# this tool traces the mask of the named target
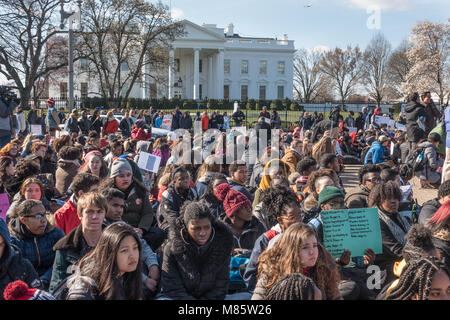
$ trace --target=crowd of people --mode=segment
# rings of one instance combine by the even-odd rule
[[[34,106],[19,131],[10,121],[9,139],[3,138],[0,153],[0,193],[7,195],[10,206],[0,224],[0,299],[13,300],[309,300],[450,300],[450,181],[447,169],[450,162],[450,140],[445,140],[450,128],[450,108],[439,112],[428,94],[413,93],[397,121],[407,130],[376,123],[374,115],[383,115],[380,108],[363,110],[356,115],[351,111],[345,119],[338,108],[328,114],[303,112],[295,128],[282,129],[279,114],[263,109],[252,131],[230,133],[230,128],[246,126],[245,114],[238,109],[228,118],[226,114],[204,112],[193,117],[177,108],[172,112],[171,133],[161,136],[152,135],[152,128],[160,128],[165,114],[152,108],[145,110],[108,110],[103,120],[100,110],[74,109],[67,118],[57,112],[52,99],[47,100],[46,116],[39,116]],[[325,247],[322,216],[325,211],[351,208],[377,208],[381,231],[382,252],[375,254],[373,248],[366,248],[363,256],[355,256],[347,249],[336,259]],[[438,197],[419,205],[412,190],[411,179],[417,179],[422,189],[438,188]],[[357,187],[346,190],[340,177],[347,164],[360,164]],[[153,173],[137,165],[144,152],[161,158],[159,170]],[[379,283],[369,286],[370,266],[377,266]],[[30,125],[42,124],[42,135],[32,135]],[[193,131],[197,120],[200,134]],[[120,122],[115,119],[116,114],[124,115]],[[176,129],[185,129],[183,134],[176,134]],[[59,131],[62,123],[66,133]]]

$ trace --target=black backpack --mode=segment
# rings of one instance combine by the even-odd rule
[[[418,172],[424,169],[424,168],[426,164],[426,159],[424,154],[425,150],[425,148],[415,148],[412,153],[409,154],[406,160],[406,163],[412,168],[413,172]],[[421,155],[421,159],[419,162],[418,160]]]

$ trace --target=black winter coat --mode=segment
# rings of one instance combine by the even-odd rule
[[[206,206],[209,210],[210,214],[212,214],[216,219],[220,219],[224,218],[226,214],[223,206],[222,202],[217,201],[205,195],[201,198],[200,202]]]
[[[188,117],[182,117],[180,120],[180,128],[188,130],[192,128],[192,119],[189,115]]]
[[[253,250],[256,241],[266,230],[263,224],[254,216],[252,216],[252,220],[248,222],[244,225],[244,229],[239,237],[233,235],[234,242],[233,246],[233,250],[239,248],[249,250]],[[223,222],[229,226],[231,226],[231,221],[226,215]]]
[[[228,227],[219,221],[215,221],[212,225],[213,229],[210,239],[206,244],[200,247],[195,244],[186,231],[182,231],[176,228],[176,232],[172,233],[164,250],[161,278],[161,291],[163,295],[175,300],[223,300],[227,294],[229,282],[229,267],[233,244],[233,239],[232,234]]]
[[[420,116],[426,116],[426,112],[424,106],[414,101],[411,101],[406,104],[405,109],[406,117],[407,125],[406,123],[407,131],[408,141],[416,143],[421,139],[425,137],[425,133],[418,125],[417,121]]]
[[[441,206],[441,203],[439,202],[439,198],[434,198],[424,203],[420,211],[418,222],[423,225],[425,225],[428,221],[436,212]]]

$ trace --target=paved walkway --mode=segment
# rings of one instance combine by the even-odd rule
[[[343,181],[344,187],[347,191],[355,187],[359,184],[359,180],[358,171],[361,165],[345,165],[345,171],[340,175]],[[413,186],[413,193],[419,204],[420,205],[427,201],[437,197],[438,189],[424,189],[420,188],[420,184],[418,179],[414,177],[410,182]]]

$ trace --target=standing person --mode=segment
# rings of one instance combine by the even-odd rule
[[[121,222],[116,222],[105,228],[98,241],[98,245],[88,254],[81,259],[77,264],[78,268],[76,273],[67,280],[68,293],[67,294],[67,300],[139,300],[143,299],[141,254],[142,250],[141,243],[137,235],[131,227]]]
[[[421,95],[422,104],[424,105],[426,114],[425,117],[424,125],[425,127],[424,132],[425,130],[425,135],[428,136],[431,131],[432,131],[436,124],[436,121],[440,119],[441,118],[441,114],[435,105],[432,99],[431,98],[431,94],[428,90]]]
[[[225,130],[229,130],[231,128],[230,125],[230,120],[227,115],[227,112],[224,112],[223,115],[224,122],[223,129]]]
[[[365,126],[365,121],[362,112],[358,112],[358,114],[354,122],[354,124],[357,129],[358,130],[356,131],[363,130]]]
[[[222,300],[226,297],[229,281],[229,270],[230,260],[233,243],[232,235],[228,227],[213,217],[205,206],[197,201],[188,202],[181,208],[179,217],[174,221],[173,230],[170,234],[169,241],[164,249],[161,284],[161,299],[204,300]]]
[[[18,247],[24,258],[28,259],[32,263],[40,278],[42,289],[47,290],[50,283],[54,258],[55,254],[52,247],[64,236],[64,232],[60,229],[51,225],[47,220],[47,213],[41,201],[37,200],[25,200],[17,207],[18,216],[10,220],[9,227],[11,234],[11,242]]]
[[[209,123],[209,127],[212,129],[219,129],[218,123],[217,120],[218,120],[217,117],[217,113],[214,111],[211,115],[211,117]]]
[[[107,202],[105,198],[97,193],[91,192],[82,195],[78,201],[77,214],[80,220],[81,224],[70,232],[56,243],[54,247],[56,253],[53,266],[53,270],[49,290],[53,294],[60,284],[70,275],[74,269],[74,265],[84,256],[89,252],[96,247],[102,233],[102,225],[107,209]]]
[[[338,289],[339,279],[339,272],[333,258],[327,250],[318,241],[316,233],[312,227],[299,223],[294,223],[283,232],[277,242],[270,248],[262,253],[259,258],[258,279],[252,300],[262,300],[266,299],[267,291],[284,275],[296,273],[300,273],[311,278],[320,290],[324,300],[341,300],[342,298]]]
[[[119,127],[120,130],[123,137],[125,138],[129,138],[131,135],[131,120],[129,117],[129,113],[127,109],[124,114],[124,116],[120,122]]]
[[[106,136],[110,134],[114,134],[117,132],[119,125],[118,121],[115,118],[112,111],[109,111],[107,114],[107,118],[104,124],[103,125],[102,130],[103,136]]]
[[[245,121],[245,115],[241,110],[239,106],[236,111],[232,115],[232,117],[235,122],[235,126],[237,126],[237,127],[241,126],[243,121]]]
[[[201,118],[202,130],[205,131],[209,129],[210,125],[210,118],[208,116],[207,110],[204,110],[203,114]]]
[[[265,106],[263,106],[261,113],[259,115],[260,118],[261,116],[266,118],[270,119],[270,114],[267,110],[267,107]]]
[[[355,127],[354,111],[353,113],[353,111],[349,111],[347,118],[345,119],[345,123],[347,127]]]
[[[402,194],[400,189],[393,181],[376,185],[372,190],[369,196],[369,207],[374,207],[378,208],[378,214],[380,218],[380,222],[383,250],[382,254],[377,254],[374,264],[378,265],[382,271],[386,269],[386,282],[390,282],[396,278],[393,272],[394,263],[403,260],[402,250],[406,243],[405,235],[410,230],[410,222],[404,217],[398,213],[399,204],[402,198]]]
[[[87,110],[83,110],[82,112],[82,116],[78,120],[79,127],[81,131],[81,134],[85,136],[88,136],[91,126],[91,120],[88,119],[88,114],[89,114]]]
[[[80,130],[79,128],[78,117],[78,111],[77,109],[73,109],[70,115],[70,116],[66,122],[65,130],[69,132],[69,136],[70,135],[75,139],[77,136]]]
[[[24,112],[23,113],[23,109],[20,105],[17,109],[17,113],[15,115],[17,119],[17,125],[18,123],[17,131],[18,129],[17,133],[19,133],[23,135],[26,135],[28,131],[27,125]]]
[[[416,91],[408,96],[408,102],[405,106],[406,119],[407,123],[406,122],[408,140],[410,144],[410,150],[413,150],[415,146],[421,139],[425,138],[425,133],[423,129],[419,126],[418,121],[420,117],[426,117],[426,112],[425,108],[421,103],[420,105],[419,95]]]
[[[100,116],[100,109],[95,109],[94,113],[91,117],[90,119],[91,123],[89,130],[90,131],[92,130],[97,132],[97,133],[100,137],[102,126],[103,128],[103,123]]]
[[[189,111],[185,111],[180,121],[180,128],[188,130],[191,130],[192,128],[192,119],[190,115]]]
[[[172,110],[172,116],[171,129],[169,130],[174,131],[180,128],[180,124],[181,114],[179,110],[178,111],[174,110],[173,112]]]
[[[36,288],[40,287],[41,283],[38,275],[30,261],[24,258],[18,249],[12,245],[11,238],[8,228],[4,220],[0,218],[0,292],[3,293],[8,284],[17,280],[21,280],[31,287]],[[3,294],[0,294],[0,300],[4,299]]]
[[[158,116],[155,120],[155,125],[154,123],[155,128],[161,128],[162,123],[164,118],[164,112],[162,111],[161,110],[158,114],[157,112]]]
[[[303,130],[305,133],[307,130],[311,130],[311,127],[312,129],[314,123],[314,119],[312,117],[307,111],[303,112],[303,117],[301,121],[300,122],[300,126]]]
[[[29,125],[41,125],[40,117],[39,116],[38,111],[35,104],[32,104],[31,109],[28,113],[27,118]]]
[[[55,108],[55,104],[53,98],[49,98],[46,102],[47,110],[46,124],[47,128],[55,128],[59,130],[60,119],[57,113],[57,109]]]
[[[15,102],[8,102],[0,98],[0,148],[2,148],[11,141],[12,130],[11,117],[17,105]]]
[[[270,117],[271,123],[271,128],[274,129],[280,129],[281,127],[281,120],[279,115],[276,110],[272,110],[272,113]]]

